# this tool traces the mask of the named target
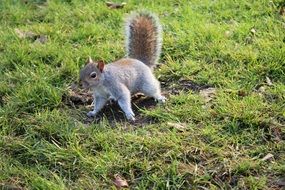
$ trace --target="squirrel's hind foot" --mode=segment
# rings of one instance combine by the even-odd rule
[[[94,111],[89,111],[87,114],[88,117],[94,117],[96,114],[96,112]]]
[[[166,102],[167,98],[166,97],[161,95],[162,96],[160,96],[155,99],[159,102],[157,103],[160,103],[164,104]]]
[[[135,114],[133,113],[127,113],[125,114],[127,119],[130,121],[135,121]]]

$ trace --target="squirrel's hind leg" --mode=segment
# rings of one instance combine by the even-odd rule
[[[134,118],[135,115],[132,110],[131,105],[131,101],[130,97],[126,98],[128,97],[121,97],[118,101],[118,103],[121,108],[124,112],[126,116],[127,119],[133,121],[135,120],[135,116]]]
[[[165,103],[166,101],[166,97],[165,97],[161,95],[161,91],[159,81],[154,78],[152,81],[145,83],[144,84],[142,87],[142,88],[141,92],[147,96],[153,97],[154,98],[160,103]]]

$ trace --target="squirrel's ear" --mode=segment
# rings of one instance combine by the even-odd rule
[[[86,64],[91,63],[93,63],[93,61],[91,57],[89,56],[86,62]]]
[[[99,60],[101,61],[97,61],[97,65],[98,63],[97,67],[100,71],[101,73],[103,71],[105,63],[103,62],[105,61]]]

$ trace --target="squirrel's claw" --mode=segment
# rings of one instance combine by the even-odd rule
[[[134,115],[135,117],[134,113],[128,113],[130,114],[126,114],[126,118],[130,121],[135,121],[135,118]]]
[[[96,112],[94,111],[89,111],[87,114],[88,117],[94,117],[96,114]]]
[[[165,103],[167,99],[165,96],[159,96],[161,97],[157,98],[157,101],[160,103]]]

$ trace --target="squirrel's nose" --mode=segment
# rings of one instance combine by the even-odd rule
[[[81,81],[79,84],[80,88],[87,89],[89,88],[89,84],[87,82]]]

